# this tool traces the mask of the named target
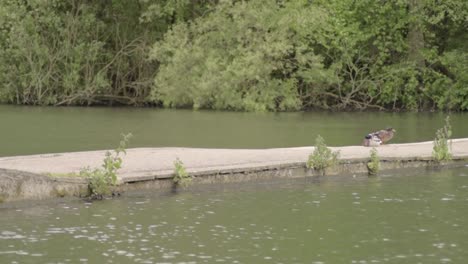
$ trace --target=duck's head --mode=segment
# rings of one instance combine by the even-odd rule
[[[384,129],[389,132],[392,132],[393,133],[397,131],[391,127]]]

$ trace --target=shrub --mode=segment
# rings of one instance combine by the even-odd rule
[[[0,5],[0,102],[21,104],[52,105],[127,104],[139,104],[146,97],[157,66],[146,59],[150,44],[156,39],[158,29],[149,23],[139,23],[139,14],[147,8],[138,1],[65,1],[61,0],[31,1],[3,0]]]
[[[333,72],[323,69],[323,57],[317,56],[311,46],[300,42],[300,38],[311,33],[309,28],[320,28],[323,24],[322,13],[318,10],[310,8],[302,1],[292,1],[282,7],[273,0],[260,0],[256,1],[221,1],[213,12],[191,23],[176,25],[166,34],[164,40],[157,42],[151,51],[150,58],[158,62],[160,66],[149,98],[150,102],[161,102],[168,107],[184,107],[257,111],[296,110],[302,107],[298,87],[304,83],[316,86],[330,80]],[[308,29],[304,36],[296,33],[300,27]]]
[[[173,181],[176,185],[180,185],[184,187],[186,187],[191,184],[192,178],[189,174],[188,174],[184,165],[182,161],[178,158],[174,161],[174,176]]]
[[[339,151],[334,152],[326,146],[324,139],[320,135],[319,134],[316,139],[315,148],[312,154],[310,154],[306,165],[308,168],[312,168],[316,170],[321,171],[325,174],[325,168],[332,167],[337,164],[339,155]]]
[[[377,152],[376,148],[372,148],[372,149],[370,152],[370,162],[367,163],[367,166],[369,175],[377,175],[380,169],[380,160],[378,156],[378,152]]]
[[[118,148],[113,151],[114,152],[108,151],[106,152],[105,157],[103,161],[102,168],[97,168],[92,170],[88,167],[84,168],[80,171],[80,175],[85,177],[89,179],[89,183],[90,195],[92,199],[102,199],[105,195],[109,195],[111,192],[111,187],[115,185],[117,181],[117,170],[121,168],[122,162],[121,153],[126,154],[126,149],[129,139],[133,136],[130,132],[129,134],[123,135]]]
[[[452,134],[451,126],[450,122],[450,118],[448,115],[445,120],[445,126],[437,130],[436,134],[436,138],[434,139],[433,146],[433,150],[432,155],[435,161],[438,162],[451,160],[452,156],[449,143],[449,140]]]

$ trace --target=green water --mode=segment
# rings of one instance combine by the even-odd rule
[[[234,185],[208,185],[174,194],[135,193],[116,199],[92,203],[77,201],[66,201],[44,204],[32,204],[0,208],[0,263],[288,263],[465,263],[468,256],[468,166],[460,168],[433,172],[424,171],[412,172],[407,171],[396,175],[371,178],[330,177],[283,180]]]
[[[402,172],[398,175],[385,175],[374,178],[330,177],[248,183],[236,185],[211,185],[195,187],[177,194],[154,192],[127,193],[122,198],[93,203],[73,200],[58,200],[48,203],[0,204],[0,263],[464,263],[468,254],[468,166],[440,171]],[[444,113],[330,113],[326,112],[288,113],[247,113],[121,108],[55,108],[0,106],[0,156],[115,148],[121,132],[133,132],[131,147],[161,147],[166,146],[240,148],[288,147],[313,145],[316,135],[321,134],[330,145],[357,145],[366,133],[390,126],[398,131],[392,142],[399,143],[432,140],[437,128],[443,126]],[[454,137],[468,137],[468,113],[451,114]]]
[[[174,110],[165,110],[150,108],[81,108],[67,107],[59,108],[12,106],[0,105],[0,156],[91,150],[115,148],[122,133],[132,132],[134,136],[129,147],[163,147],[167,146],[225,148],[261,148],[307,146],[313,145],[315,138],[318,134],[322,135],[329,145],[358,145],[367,133],[391,126],[398,132],[392,142],[397,143],[432,140],[437,129],[443,126],[445,113],[384,113],[354,112],[350,113],[310,112],[288,113],[251,113]],[[454,137],[468,137],[468,113],[453,113],[452,118]]]

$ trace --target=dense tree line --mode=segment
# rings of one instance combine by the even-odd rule
[[[257,111],[286,111],[312,108],[333,109],[450,110],[468,110],[468,2],[463,0],[249,0],[137,0],[133,1],[117,0],[2,0],[0,6],[0,102],[20,104],[49,105],[78,105],[117,104]]]

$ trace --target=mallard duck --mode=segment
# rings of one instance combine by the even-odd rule
[[[377,136],[382,142],[382,144],[384,144],[393,138],[394,134],[396,131],[396,130],[390,127],[383,130],[378,131],[373,133],[372,134]]]
[[[363,146],[369,147],[373,147],[380,146],[382,143],[381,139],[375,134],[373,133],[366,135],[363,141]]]

